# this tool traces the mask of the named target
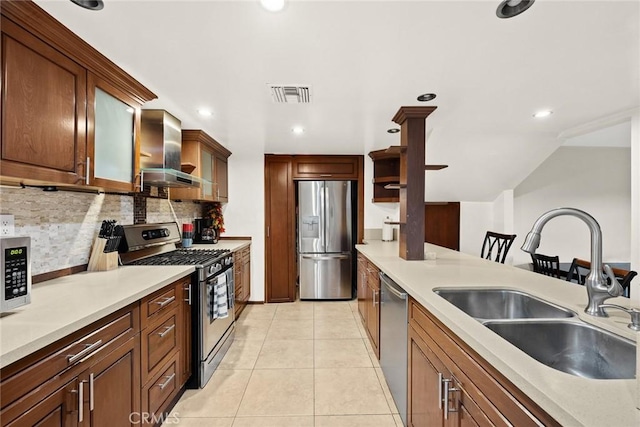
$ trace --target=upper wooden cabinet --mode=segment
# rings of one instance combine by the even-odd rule
[[[227,203],[228,199],[228,174],[227,159],[232,153],[202,130],[182,130],[182,145],[181,160],[184,168],[192,169],[190,173],[202,180],[200,188],[176,188],[171,191],[172,199],[189,200],[212,201]]]
[[[350,179],[357,180],[359,176],[359,171],[358,158],[354,156],[326,155],[327,156],[301,155],[295,155],[293,162],[293,179],[311,179],[315,180],[322,179]]]
[[[136,100],[105,80],[89,72],[88,76],[87,99],[88,103],[87,138],[87,160],[89,176],[88,181],[89,185],[125,191],[134,191],[136,179],[139,173],[139,160],[140,109],[141,105]]]
[[[3,16],[1,21],[2,27],[2,154],[0,166],[2,175],[71,184],[80,184],[84,182],[84,162],[86,150],[86,69],[36,38]]]
[[[139,148],[136,140],[139,127],[140,106],[145,102],[155,98],[154,94],[33,3],[28,1],[3,1],[1,12],[2,52],[1,113],[2,119],[0,168],[2,181],[21,182],[30,185],[92,186],[114,191],[133,191],[139,167]]]

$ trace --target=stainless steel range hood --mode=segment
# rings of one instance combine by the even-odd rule
[[[140,156],[142,186],[147,185],[167,187],[200,187],[200,179],[181,171],[181,122],[176,118],[164,110],[142,110],[141,119],[141,158]]]

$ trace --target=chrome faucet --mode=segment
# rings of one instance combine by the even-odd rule
[[[572,208],[558,208],[547,212],[539,217],[526,237],[521,249],[526,252],[534,254],[540,243],[541,232],[546,223],[554,217],[566,215],[574,216],[584,221],[589,228],[591,236],[591,270],[585,281],[588,297],[588,304],[584,311],[590,315],[600,317],[609,317],[602,307],[606,299],[623,295],[623,289],[608,265],[603,265],[602,258],[602,233],[598,222],[590,215],[584,211]],[[609,286],[603,273],[603,268],[611,282]]]

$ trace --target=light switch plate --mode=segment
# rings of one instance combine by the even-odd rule
[[[15,232],[14,219],[14,215],[8,214],[0,214],[0,237],[14,236]]]

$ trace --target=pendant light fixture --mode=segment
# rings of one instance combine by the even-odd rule
[[[86,9],[93,10],[99,10],[103,9],[104,5],[103,1],[101,0],[71,0],[73,3],[77,5]]]
[[[525,11],[530,7],[531,7],[535,0],[506,0],[501,2],[496,11],[496,15],[500,18],[510,18],[520,14]]]

